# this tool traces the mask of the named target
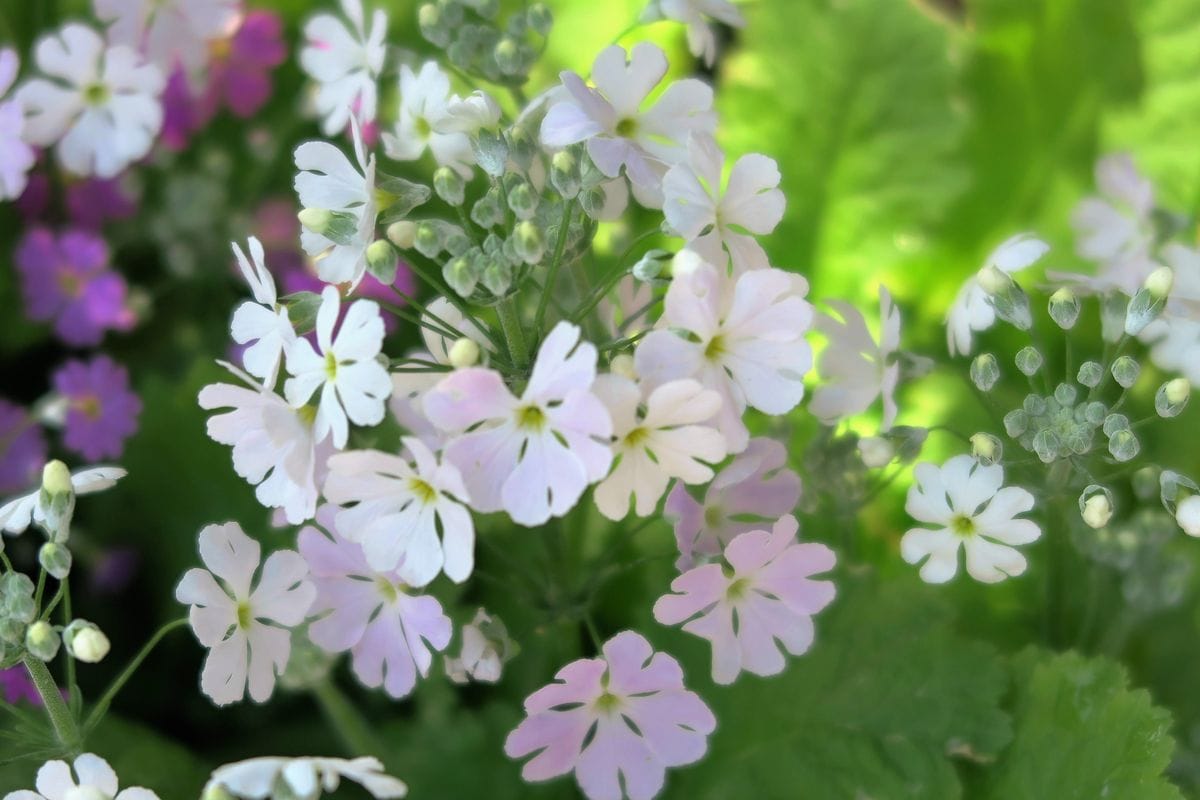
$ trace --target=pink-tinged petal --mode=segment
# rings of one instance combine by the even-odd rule
[[[777,644],[777,639],[784,642],[798,655],[804,653],[812,643],[813,629],[810,616],[793,614],[781,602],[753,593],[738,604],[738,645],[741,650],[742,668],[751,673],[762,676],[776,675],[783,671],[786,661]]]
[[[288,550],[273,552],[267,559],[263,567],[259,583],[250,599],[252,612],[255,618],[266,618],[288,627],[299,625],[304,620],[316,594],[316,590],[312,583],[306,580],[308,573],[308,566],[301,554]]]
[[[480,422],[487,420],[504,419],[510,416],[518,401],[505,386],[502,376],[491,370],[483,368],[467,368],[457,370],[442,380],[424,396],[424,411],[429,420],[440,429],[453,432],[464,430]]]
[[[718,564],[707,564],[690,570],[676,578],[671,585],[671,591],[677,593],[664,595],[657,600],[653,608],[654,617],[660,624],[675,625],[685,622],[711,606],[723,597],[731,582],[724,576],[722,566]]]
[[[601,680],[607,669],[606,661],[598,659],[580,659],[566,665],[555,674],[555,682],[541,688],[525,699],[524,706],[526,713],[531,715],[552,710],[559,706],[592,702],[603,692]]]
[[[670,331],[664,330],[656,330],[645,336],[641,341],[635,351],[635,368],[644,385],[651,388],[673,380],[691,378],[699,372],[702,361],[702,347]]]
[[[399,616],[386,608],[367,628],[359,643],[353,649],[353,671],[362,683],[369,687],[383,686],[389,695],[397,698],[406,696],[416,684],[416,669],[407,646]]]
[[[953,578],[958,570],[958,551],[962,540],[947,529],[936,531],[918,528],[910,530],[902,537],[900,545],[901,556],[907,563],[916,564],[927,558],[920,572],[921,578],[929,583],[944,583]]]
[[[716,718],[704,702],[693,692],[676,690],[630,699],[632,708],[628,714],[638,726],[658,759],[668,766],[678,766],[695,762],[706,752],[706,737],[716,729]]]
[[[666,56],[662,49],[652,43],[640,42],[631,50],[627,63],[625,49],[615,44],[601,51],[593,63],[592,77],[597,87],[612,105],[618,119],[630,118],[635,116],[644,100],[665,75],[668,65]]]
[[[371,620],[382,604],[379,594],[370,582],[352,579],[318,581],[318,595],[313,609],[315,613],[330,611],[328,615],[322,617],[308,626],[308,635],[312,642],[327,652],[341,652],[351,649],[359,643]]]
[[[556,104],[550,108],[543,120],[541,128],[541,140],[547,147],[556,148],[565,147],[590,138],[602,132],[604,128],[599,121],[573,102],[567,101]],[[568,80],[564,77],[564,83]]]
[[[775,554],[772,547],[772,536],[768,531],[758,530],[740,534],[725,548],[725,558],[735,570],[735,574],[740,576],[752,573],[768,562]],[[794,524],[794,518],[790,518]],[[793,535],[795,530],[793,526]]]
[[[755,581],[756,588],[760,588],[781,599],[795,612],[813,615],[829,604],[835,596],[835,589],[832,581],[807,579],[812,575],[827,572],[834,567],[836,558],[832,550],[824,545],[815,543],[806,543],[791,546],[760,571]]]
[[[564,398],[571,391],[587,391],[596,377],[597,349],[589,342],[580,342],[581,329],[577,326],[564,321],[556,324],[541,345],[526,389],[522,399],[526,402],[538,402],[543,403]]]
[[[552,516],[561,516],[574,507],[588,484],[588,477],[584,464],[549,431],[540,435],[529,437],[526,442],[524,455],[503,484],[501,495],[502,506],[518,524],[530,526],[540,525]],[[477,495],[472,487],[472,496]]]
[[[683,630],[699,637],[709,640],[712,646],[712,677],[714,682],[725,685],[733,682],[742,669],[742,656],[737,634],[734,627],[734,607],[727,603],[720,603],[705,614],[690,621],[683,626]]]
[[[771,233],[783,218],[786,202],[783,193],[777,188],[781,178],[777,163],[772,159],[760,154],[750,154],[739,158],[733,167],[721,204],[721,216],[723,225],[737,225],[754,234],[763,235]]]
[[[246,536],[237,522],[230,522],[223,525],[208,525],[199,533],[199,549],[202,560],[212,573],[226,582],[237,599],[249,598],[252,578],[261,558],[260,544]]]
[[[719,330],[724,287],[722,274],[715,266],[697,261],[676,275],[669,288],[664,303],[664,318],[670,325],[690,332],[706,342]]]
[[[482,429],[459,436],[448,443],[445,449],[445,458],[461,472],[471,498],[471,508],[484,513],[500,510],[505,504],[503,489],[514,472],[527,437],[508,423],[499,427]]]
[[[506,738],[504,751],[510,758],[519,759],[531,754],[536,755],[522,767],[522,777],[528,781],[544,781],[570,772],[575,766],[582,748],[583,742],[594,721],[587,709],[581,708],[567,711],[548,711],[532,715],[525,719]]]
[[[438,502],[437,511],[442,533],[442,547],[444,559],[444,569],[446,576],[456,583],[461,583],[471,575],[474,565],[474,550],[475,536],[472,518],[468,510],[462,505],[443,499]]]
[[[624,694],[638,694],[672,688],[683,688],[683,673],[677,661],[665,653],[656,653],[644,637],[634,631],[623,631],[612,638],[603,646],[603,653],[609,665],[610,687]]]
[[[397,600],[406,638],[415,663],[422,677],[426,675],[432,662],[431,647],[433,651],[442,651],[448,646],[453,634],[453,627],[451,621],[444,613],[441,605],[434,597],[427,595],[414,596],[404,595]]]
[[[607,409],[595,395],[585,391],[573,391],[568,393],[557,407],[548,408],[545,412],[551,428],[563,437],[571,451],[582,464],[589,483],[603,478],[608,472],[613,457],[608,442],[612,432],[612,425]]]
[[[248,665],[248,642],[244,633],[238,628],[228,639],[218,643],[211,648],[205,660],[201,676],[201,689],[216,705],[221,706],[241,700],[245,693]]]
[[[664,766],[655,759],[644,738],[634,733],[620,716],[599,719],[595,736],[580,756],[576,766],[576,778],[584,794],[591,800],[621,800],[625,795],[622,791],[622,784],[630,800],[651,800],[663,786],[665,774]]]
[[[1017,550],[1004,544],[995,543],[980,536],[972,536],[964,542],[967,572],[976,580],[986,583],[993,583],[1023,574],[1027,566],[1026,558]]]

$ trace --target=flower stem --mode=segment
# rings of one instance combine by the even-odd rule
[[[550,265],[545,285],[537,309],[535,317],[534,330],[541,334],[548,305],[556,287],[558,273],[561,267],[572,212],[576,201],[572,199],[564,204],[562,217],[552,261]]]
[[[348,698],[330,680],[323,680],[315,685],[312,690],[319,706],[352,757],[371,755],[382,758],[383,748],[366,721]]]
[[[498,305],[497,309],[504,334],[513,365],[518,370],[522,370],[528,363],[527,345],[514,298],[509,298]]]
[[[160,628],[147,642],[119,676],[110,685],[90,713],[85,724],[86,730],[91,731],[102,719],[112,702],[123,687],[135,673],[145,659],[158,643],[170,632],[188,624],[188,618],[180,618],[167,623]]]
[[[75,720],[63,699],[59,689],[44,662],[27,653],[23,660],[32,681],[41,698],[59,742],[73,755],[79,753],[81,742],[80,732]]]

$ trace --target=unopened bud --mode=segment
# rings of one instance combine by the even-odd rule
[[[333,213],[327,209],[315,208],[304,208],[296,215],[302,226],[310,231],[319,235],[323,233],[329,226],[333,217]]]
[[[1003,293],[1013,281],[1009,275],[994,265],[988,264],[977,273],[977,280],[981,288],[989,295],[997,295]]]
[[[506,36],[497,43],[493,51],[493,55],[497,65],[502,73],[506,75],[515,75],[521,72],[523,64],[520,48],[513,38]]]
[[[1156,299],[1162,300],[1168,297],[1173,286],[1174,280],[1174,271],[1169,267],[1163,266],[1154,270],[1146,279],[1143,285],[1146,290]]]
[[[385,239],[380,239],[372,243],[366,250],[366,257],[368,269],[372,275],[385,285],[390,285],[395,281],[398,265],[398,254],[390,242]]]
[[[1065,330],[1073,328],[1079,317],[1081,309],[1081,304],[1076,294],[1068,288],[1064,287],[1057,290],[1051,297],[1049,303],[1049,314],[1059,327]]]
[[[389,225],[386,230],[386,234],[389,241],[398,248],[402,250],[411,248],[414,244],[417,227],[416,223],[410,220],[400,220]]]
[[[538,197],[530,185],[523,181],[510,190],[508,197],[508,205],[519,220],[531,220],[536,213],[538,205]]]
[[[620,353],[612,358],[610,362],[610,371],[615,374],[622,376],[631,380],[636,380],[637,377],[634,358],[630,355],[625,353]]]
[[[1135,434],[1130,429],[1126,428],[1117,431],[1109,437],[1109,452],[1117,462],[1127,462],[1136,456],[1140,450],[1140,443]]]
[[[1044,363],[1044,360],[1040,352],[1035,348],[1031,346],[1026,346],[1019,351],[1016,356],[1015,361],[1018,370],[1027,376],[1031,376],[1037,373]]]
[[[472,258],[461,256],[447,263],[443,269],[443,276],[447,283],[456,293],[465,298],[470,296],[474,291],[479,280],[480,274]]]
[[[1110,498],[1107,489],[1094,485],[1088,487],[1080,497],[1080,511],[1083,521],[1092,529],[1100,529],[1106,526],[1112,517],[1113,511]]]
[[[972,454],[983,466],[989,466],[999,461],[1003,455],[1003,446],[1001,441],[996,437],[990,434],[979,432],[970,437],[970,441],[972,448]]]
[[[69,470],[62,460],[53,459],[44,466],[42,474],[42,490],[52,496],[67,493],[73,493],[73,487]]]
[[[484,267],[480,279],[487,290],[497,297],[502,297],[506,295],[511,287],[513,278],[513,268],[504,260],[493,260]]]
[[[93,623],[77,618],[68,625],[63,634],[63,640],[69,654],[77,660],[86,663],[98,663],[106,656],[110,648],[109,640],[101,630]]]
[[[481,352],[478,344],[468,337],[461,337],[454,342],[448,353],[448,361],[455,369],[473,366],[479,362]]]
[[[42,519],[41,525],[52,541],[65,541],[68,537],[75,504],[75,494],[69,470],[63,462],[56,459],[47,463],[43,468],[42,483],[38,499],[38,506]]]
[[[237,797],[229,792],[223,785],[214,783],[206,786],[201,796],[201,800],[237,800]]]
[[[27,628],[25,636],[25,647],[28,652],[43,662],[49,662],[57,655],[61,642],[59,635],[50,624],[44,621],[36,621]]]
[[[865,465],[870,468],[880,468],[890,463],[895,455],[895,449],[892,443],[883,437],[877,436],[860,438],[857,445],[860,457]]]
[[[451,167],[443,166],[436,170],[433,177],[433,189],[440,199],[452,206],[457,206],[463,204],[465,197],[465,182],[461,175]]]
[[[432,3],[428,3],[419,7],[418,16],[418,22],[421,33],[424,38],[436,46],[443,48],[450,44],[451,38],[450,26],[443,23],[442,15],[437,6]]]
[[[527,20],[530,28],[543,37],[548,36],[553,24],[553,15],[549,8],[543,3],[535,3],[530,5],[527,11]]]
[[[569,200],[574,198],[578,195],[582,185],[578,158],[570,150],[562,150],[554,154],[551,160],[550,180],[556,191],[565,199]]]
[[[1129,356],[1121,356],[1114,361],[1111,367],[1111,372],[1116,382],[1123,388],[1130,388],[1135,384],[1140,373],[1140,366],[1136,360]]]
[[[1187,497],[1178,504],[1175,515],[1178,523],[1186,534],[1193,537],[1200,537],[1200,495],[1192,494]]]
[[[72,556],[67,547],[56,542],[51,541],[46,543],[39,549],[38,558],[40,566],[49,574],[56,579],[61,581],[69,574],[72,564]]]
[[[1000,371],[996,358],[990,353],[982,353],[972,361],[970,368],[970,377],[975,386],[983,392],[988,392],[994,387],[1000,376]]]
[[[1077,381],[1082,385],[1089,388],[1094,388],[1103,380],[1104,372],[1103,366],[1099,362],[1093,361],[1087,361],[1080,365],[1077,375]]]
[[[441,252],[443,245],[443,239],[439,227],[427,221],[423,221],[417,224],[414,239],[414,246],[420,253],[428,258],[434,258]]]
[[[1185,403],[1189,400],[1191,388],[1190,383],[1186,378],[1176,378],[1164,384],[1163,388],[1165,396],[1168,402],[1174,405],[1180,405]]]
[[[522,221],[516,225],[513,235],[513,242],[516,254],[525,262],[532,265],[540,262],[545,252],[544,238],[540,229],[536,224],[530,221]]]

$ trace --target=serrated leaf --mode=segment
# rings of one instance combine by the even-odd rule
[[[1169,712],[1154,706],[1147,691],[1130,689],[1124,668],[1105,658],[1087,658],[1075,653],[1055,655],[1031,647],[1013,659],[1014,687],[1014,740],[997,763],[986,771],[980,797],[1008,800],[1015,798],[1054,798],[1058,800],[1092,800],[1096,798],[1135,798],[1139,800],[1164,800],[1183,797],[1177,788],[1162,776],[1174,750]]]

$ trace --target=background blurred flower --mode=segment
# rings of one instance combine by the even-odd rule
[[[36,484],[41,469],[46,460],[47,450],[42,430],[25,409],[0,397],[0,496],[10,495]]]
[[[55,390],[67,400],[67,412],[65,422],[64,444],[90,461],[120,457],[123,452],[125,441],[137,431],[137,420],[142,408],[141,400],[130,390],[128,370],[101,354],[89,362],[69,361],[54,374]]]

